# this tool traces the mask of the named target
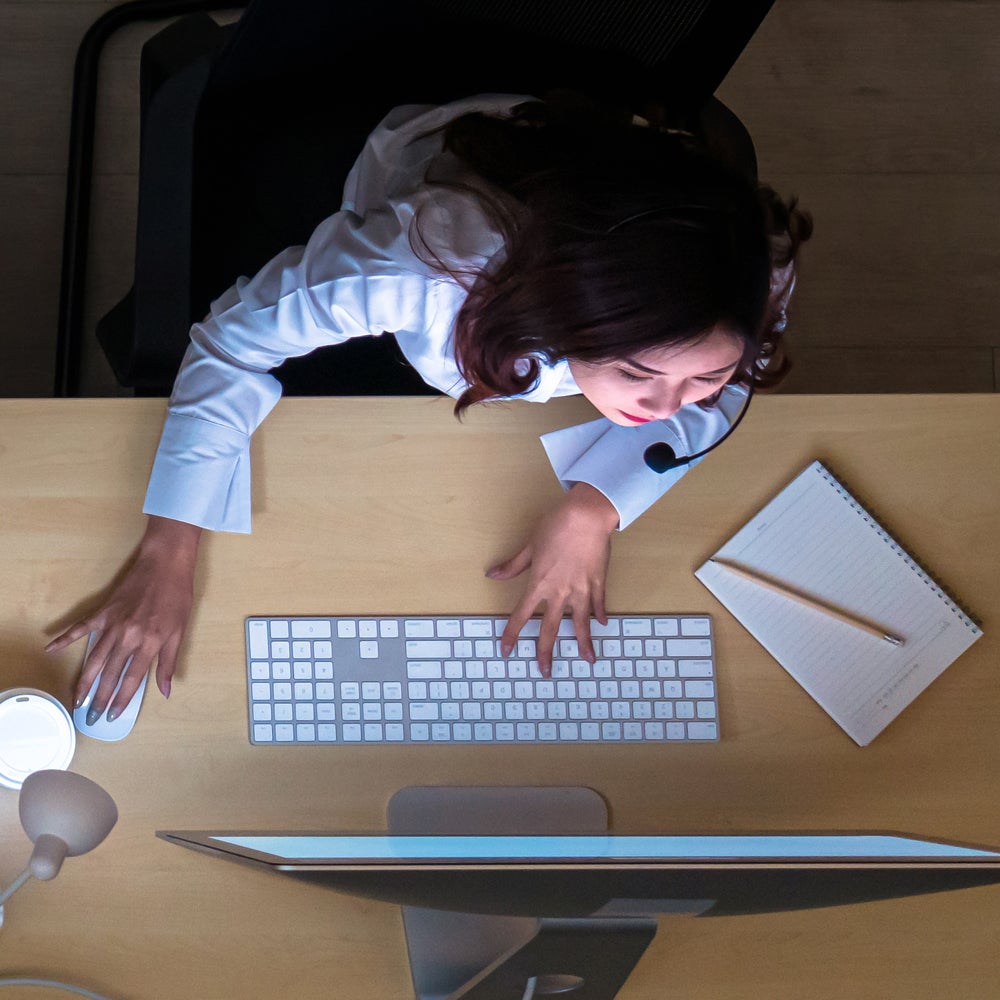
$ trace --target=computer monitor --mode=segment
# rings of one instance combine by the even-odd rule
[[[408,907],[482,915],[532,917],[534,932],[477,968],[452,958],[453,967],[428,977],[414,970],[416,995],[474,1000],[518,1000],[558,993],[570,1000],[612,1000],[656,931],[656,913],[689,913],[702,916],[760,913],[829,906],[1000,883],[1000,849],[932,840],[906,834],[873,832],[773,833],[644,836],[609,834],[533,835],[425,835],[216,831],[159,831],[158,836],[174,843],[349,893]]]

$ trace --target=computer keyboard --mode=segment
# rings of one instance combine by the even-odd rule
[[[581,659],[570,620],[563,620],[553,653],[551,678],[542,678],[535,659],[539,620],[528,621],[510,657],[501,657],[498,644],[507,620],[486,615],[297,617],[291,616],[253,616],[246,621],[250,743],[260,745],[477,744],[705,742],[719,739],[711,617],[703,614],[666,615],[632,614],[610,616],[607,625],[591,620],[596,662]]]

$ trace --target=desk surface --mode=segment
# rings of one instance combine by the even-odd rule
[[[118,998],[248,1000],[283,997],[405,1000],[412,996],[399,911],[180,849],[154,837],[155,829],[241,828],[380,829],[391,793],[410,784],[582,784],[605,795],[616,832],[764,829],[883,829],[1000,845],[1000,695],[996,619],[1000,597],[1000,396],[761,397],[738,434],[614,542],[609,610],[703,610],[716,616],[723,741],[711,746],[447,748],[262,748],[246,739],[243,619],[253,613],[508,611],[518,586],[485,580],[482,569],[511,550],[558,489],[536,435],[592,415],[582,400],[496,406],[455,422],[445,399],[283,400],[255,439],[255,535],[212,536],[203,549],[196,611],[169,702],[150,688],[138,727],[123,744],[103,744],[80,738],[73,768],[105,785],[117,801],[121,819],[106,843],[85,858],[69,859],[55,883],[30,882],[8,903],[0,970],[65,980]],[[986,634],[867,748],[859,749],[703,589],[691,571],[813,457],[829,462],[981,619]],[[69,610],[106,586],[142,533],[141,500],[164,409],[160,400],[0,400],[0,687],[35,686],[68,700],[83,645],[48,658],[40,650]],[[622,1000],[685,998],[800,1000],[804,996],[922,1000],[995,997],[999,890],[995,887],[812,912],[720,919],[668,918],[621,994]],[[14,793],[0,788],[0,885],[12,881],[29,854]]]

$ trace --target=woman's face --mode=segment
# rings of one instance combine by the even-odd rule
[[[627,358],[592,364],[570,359],[568,363],[572,374],[583,395],[609,420],[623,426],[633,426],[670,417],[685,405],[703,400],[719,390],[733,374],[742,355],[742,344],[734,335],[717,328],[694,344],[647,349]]]

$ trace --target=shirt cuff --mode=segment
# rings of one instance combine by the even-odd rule
[[[722,438],[740,411],[746,399],[746,390],[729,386],[715,407],[704,409],[692,403],[670,419],[631,427],[620,426],[604,418],[542,435],[541,440],[554,471],[565,490],[577,482],[585,482],[599,490],[619,512],[619,531],[628,526],[679,481],[702,457],[660,474],[646,466],[644,452],[650,445],[661,442],[669,444],[678,456],[696,453]]]
[[[184,414],[168,413],[150,478],[143,509],[144,513],[193,524],[211,530],[245,533],[251,532],[251,505],[249,437],[234,429]]]

